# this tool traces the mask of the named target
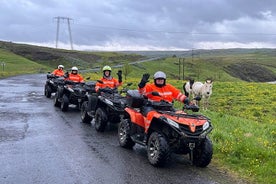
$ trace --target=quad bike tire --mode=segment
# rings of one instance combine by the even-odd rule
[[[64,94],[62,98],[61,106],[61,110],[64,112],[68,111],[69,105],[69,98]]]
[[[59,92],[57,91],[54,97],[54,106],[56,107],[60,107],[61,105],[60,101],[59,100]]]
[[[129,119],[124,119],[119,123],[118,130],[118,134],[119,142],[120,146],[125,148],[132,149],[135,144],[135,142],[131,139],[130,134],[130,128],[131,124],[129,123],[131,123]]]
[[[104,131],[108,121],[106,112],[101,108],[97,108],[96,112],[95,113],[95,119],[94,117],[95,127],[96,131],[101,132],[103,132]]]
[[[83,123],[91,123],[91,122],[93,118],[92,117],[88,115],[87,111],[88,105],[88,101],[84,101],[81,106],[81,119]]]
[[[48,98],[52,97],[51,96],[52,90],[48,85],[45,85],[44,91],[44,95]]]
[[[151,165],[155,166],[156,167],[162,166],[169,160],[171,152],[170,149],[169,145],[165,137],[162,133],[157,132],[153,132],[150,136],[148,141],[147,150],[148,159]]]
[[[206,138],[199,146],[199,147],[194,150],[193,159],[193,164],[199,167],[206,167],[211,161],[213,153],[213,148],[211,140],[208,138]]]

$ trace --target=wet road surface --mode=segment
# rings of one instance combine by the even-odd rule
[[[173,184],[182,183],[205,184],[230,183],[242,183],[231,180],[223,173],[216,170],[212,163],[206,168],[200,168],[190,165],[186,157],[177,155],[169,164],[162,168],[156,168],[150,165],[147,159],[146,150],[142,147],[136,145],[133,150],[124,149],[120,147],[117,138],[117,125],[108,126],[104,133],[99,133],[95,131],[93,124],[82,124],[80,118],[80,112],[74,108],[70,108],[68,112],[63,112],[58,108],[54,107],[53,102],[53,96],[50,100],[44,96],[44,84],[46,80],[46,75],[38,74],[13,77],[0,80],[0,184],[7,184],[55,183],[78,184],[94,183],[105,184],[156,183]]]

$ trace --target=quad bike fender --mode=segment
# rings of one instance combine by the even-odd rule
[[[95,111],[98,106],[97,103],[98,101],[98,97],[93,95],[86,95],[84,101],[86,101],[87,99],[88,103],[88,109],[86,110],[91,111],[93,108]]]
[[[125,110],[128,114],[130,117],[131,122],[133,122],[133,123],[145,128],[145,120],[146,118],[139,112],[133,109],[129,108],[125,108]]]
[[[158,119],[159,117],[160,119],[161,114],[157,113],[159,112],[154,111],[150,111],[150,113],[149,111],[146,118],[145,116],[145,132],[148,133],[148,131],[154,118]]]

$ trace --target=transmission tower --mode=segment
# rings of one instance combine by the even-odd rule
[[[56,40],[56,48],[58,48],[59,31],[60,21],[61,20],[66,21],[68,26],[69,35],[71,47],[71,50],[73,50],[73,45],[71,31],[70,22],[72,19],[68,17],[63,17],[57,16],[59,17],[54,17],[54,19],[57,19],[57,25]]]

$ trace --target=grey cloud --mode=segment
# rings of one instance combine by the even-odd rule
[[[198,42],[238,42],[242,43],[259,42],[268,42],[276,45],[275,40],[276,29],[275,25],[276,17],[275,13],[276,5],[273,0],[262,1],[258,0],[198,0],[194,1],[186,0],[155,0],[149,1],[143,0],[139,1],[121,0],[107,0],[103,1],[99,0],[85,0],[81,1],[71,0],[53,0],[43,1],[27,0],[23,1],[19,0],[4,0],[1,5],[0,10],[1,14],[0,19],[0,25],[2,29],[0,33],[0,39],[7,40],[25,42],[55,42],[56,26],[57,23],[54,17],[63,16],[72,18],[71,25],[74,44],[83,45],[103,45],[107,43],[115,41],[135,45],[149,45],[167,48],[168,47],[190,48]],[[64,42],[68,42],[68,30],[66,22],[61,22],[60,27],[60,41]],[[265,33],[259,36],[255,33]]]

